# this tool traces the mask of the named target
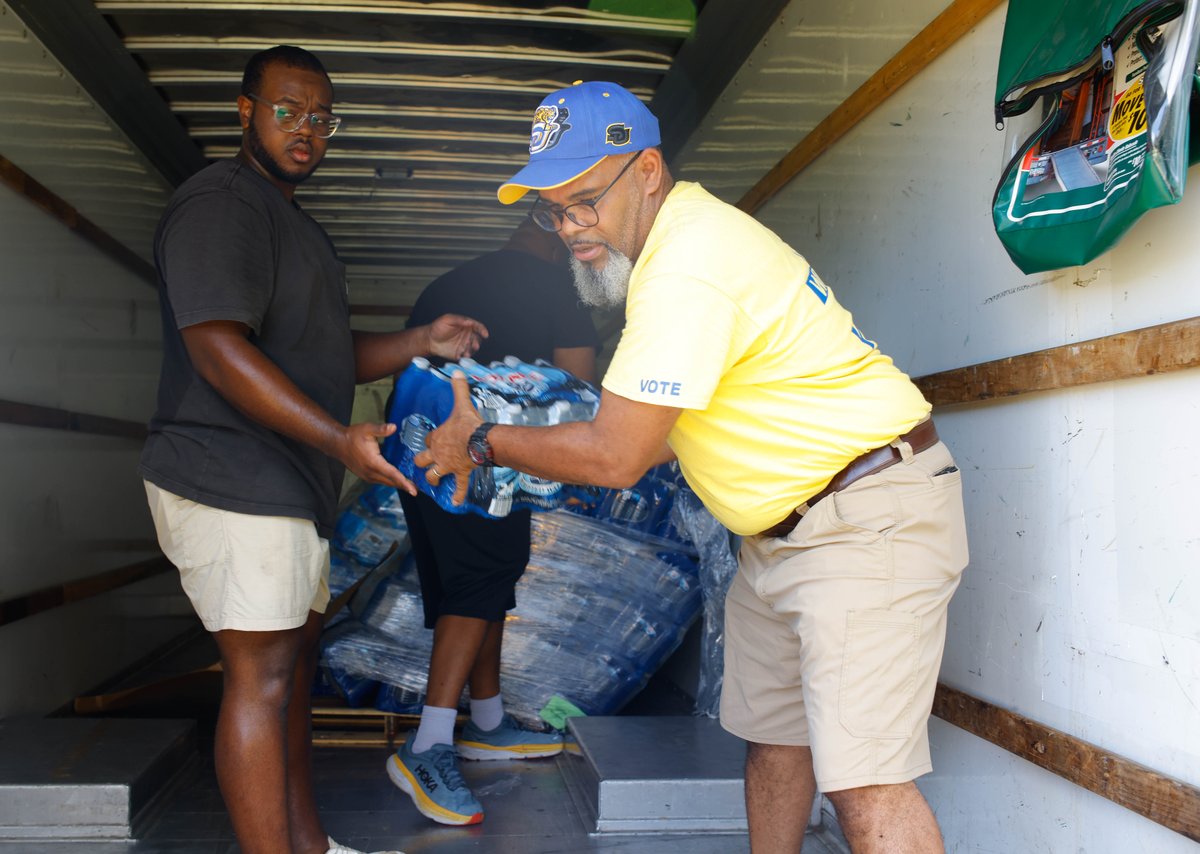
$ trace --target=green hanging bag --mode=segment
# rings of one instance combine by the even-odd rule
[[[995,112],[998,128],[1007,126],[1006,149],[1008,160],[993,198],[993,218],[998,236],[1016,265],[1026,274],[1082,264],[1108,250],[1145,211],[1181,200],[1188,165],[1200,159],[1200,135],[1189,143],[1189,119],[1200,83],[1196,68],[1199,0],[1147,0],[1109,3],[1098,0],[1010,0],[999,64]]]

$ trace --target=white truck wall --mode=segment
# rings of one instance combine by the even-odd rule
[[[0,278],[0,350],[6,366],[0,373],[0,399],[143,422],[152,411],[159,361],[159,323],[155,291],[8,188],[0,187],[0,253],[5,271]],[[0,424],[0,601],[153,557],[153,531],[136,466],[141,444],[138,440],[32,427]],[[194,623],[173,572],[107,594],[57,608],[0,627],[0,716],[50,711],[96,685]]]
[[[155,289],[16,192],[0,186],[0,399],[144,423],[152,413],[160,359],[160,325]],[[0,602],[156,556],[154,533],[136,467],[141,445],[139,440],[0,423]],[[166,196],[165,184],[128,182],[129,162],[139,155],[4,7],[0,5],[0,91],[5,92],[6,132],[0,139],[0,154],[60,196],[70,198],[83,214],[117,224],[113,233],[146,254],[151,224]],[[0,627],[0,717],[51,711],[110,677],[196,623],[173,571],[112,592],[39,613]]]
[[[951,607],[943,682],[1192,784],[1200,784],[1200,619],[1200,466],[1195,427],[1200,411],[1200,372],[1194,370],[944,409],[935,419],[964,473],[972,561]],[[1003,160],[1004,134],[994,129],[992,104],[1005,9],[1001,8],[893,96],[756,214],[812,262],[867,336],[915,376],[1199,315],[1197,218],[1200,214],[1200,169],[1180,206],[1151,212],[1110,252],[1086,266],[1025,277],[1010,261],[992,231],[990,202]],[[935,809],[951,852],[1196,852],[1197,844],[940,720],[931,720],[935,772],[919,782]],[[897,16],[897,6],[884,0],[831,5],[797,1],[782,16],[798,28],[835,15],[819,58],[830,70],[880,67],[872,23]],[[740,72],[737,90],[710,115],[710,122],[748,125],[755,104],[816,86],[788,65],[804,64],[797,51],[804,39],[774,35]],[[902,45],[941,9],[913,24]],[[843,56],[829,56],[830,43],[841,45]],[[862,38],[847,38],[859,21]]]

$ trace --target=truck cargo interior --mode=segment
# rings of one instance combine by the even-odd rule
[[[446,270],[503,246],[534,200],[501,206],[496,190],[527,162],[532,111],[547,93],[581,80],[619,82],[658,115],[670,172],[754,216],[809,261],[867,337],[918,385],[962,474],[970,559],[952,603],[929,733],[934,771],[916,780],[954,854],[1200,853],[1200,384],[1199,191],[1144,215],[1108,250],[1086,263],[1025,275],[1007,255],[991,219],[998,183],[1014,152],[994,100],[1008,3],[1001,0],[559,0],[0,0],[0,482],[0,854],[222,854],[240,851],[213,770],[213,731],[223,683],[219,657],[157,541],[138,464],[157,393],[163,348],[154,235],[174,188],[211,162],[234,157],[243,140],[235,103],[247,58],[278,43],[312,50],[328,68],[343,125],[295,201],[325,229],[345,264],[351,328],[374,333],[402,328],[423,288]],[[609,694],[591,670],[535,673],[542,719],[568,727],[564,754],[532,762],[464,763],[463,773],[489,813],[485,823],[452,829],[426,821],[384,774],[384,760],[413,733],[420,707],[409,686],[386,681],[408,652],[425,662],[430,641],[419,620],[382,650],[348,639],[350,622],[395,619],[404,596],[417,603],[406,531],[391,498],[348,476],[342,512],[370,542],[359,549],[339,523],[340,566],[313,703],[313,760],[319,810],[330,835],[355,848],[435,852],[750,852],[743,792],[744,745],[715,720],[722,598],[705,581],[712,550],[726,560],[738,541],[717,524],[706,545],[674,515],[674,544],[594,520],[581,548],[574,513],[536,513],[527,610],[543,568],[579,578],[604,662],[632,662]],[[608,567],[677,574],[687,564],[687,608],[650,591],[637,618],[659,642],[640,659],[619,647],[627,633],[594,598]],[[1097,138],[1078,117],[1067,155],[1035,163],[1094,186]],[[819,794],[808,813],[805,852],[851,852],[830,799]],[[624,309],[594,309],[601,377],[624,329]],[[358,386],[353,420],[384,420],[392,378]],[[572,678],[599,692],[594,713],[561,714]],[[534,656],[537,621],[518,609],[508,621],[533,623],[519,648]],[[546,603],[570,598],[557,575]],[[1095,0],[1061,0],[1056,6],[1107,7]],[[607,586],[614,600],[642,595]]]

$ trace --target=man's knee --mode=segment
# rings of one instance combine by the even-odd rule
[[[810,747],[804,746],[763,744],[747,741],[746,775],[752,786],[756,783],[763,784],[800,785],[815,786],[812,767],[812,755]]]
[[[305,644],[305,637],[301,628],[277,632],[236,632],[226,631],[215,633],[221,655],[226,690],[252,690],[259,698],[276,699],[282,704],[286,703],[293,681],[296,667]]]
[[[840,821],[850,823],[875,816],[886,816],[895,811],[906,811],[917,801],[924,803],[924,799],[913,782],[895,784],[866,786],[825,793],[835,807]]]
[[[825,793],[834,805],[839,823],[854,851],[875,852],[903,851],[926,854],[944,854],[944,844],[935,818],[928,804],[913,782],[873,786]]]

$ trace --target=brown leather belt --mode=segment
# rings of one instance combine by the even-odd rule
[[[902,459],[902,453],[894,445],[904,441],[911,446],[913,454],[919,453],[935,445],[939,440],[932,418],[928,418],[893,442],[868,452],[853,460],[834,476],[828,485],[790,513],[784,520],[760,532],[757,536],[774,537],[784,536],[794,528],[806,512],[829,495],[842,490],[857,480],[885,469]]]

